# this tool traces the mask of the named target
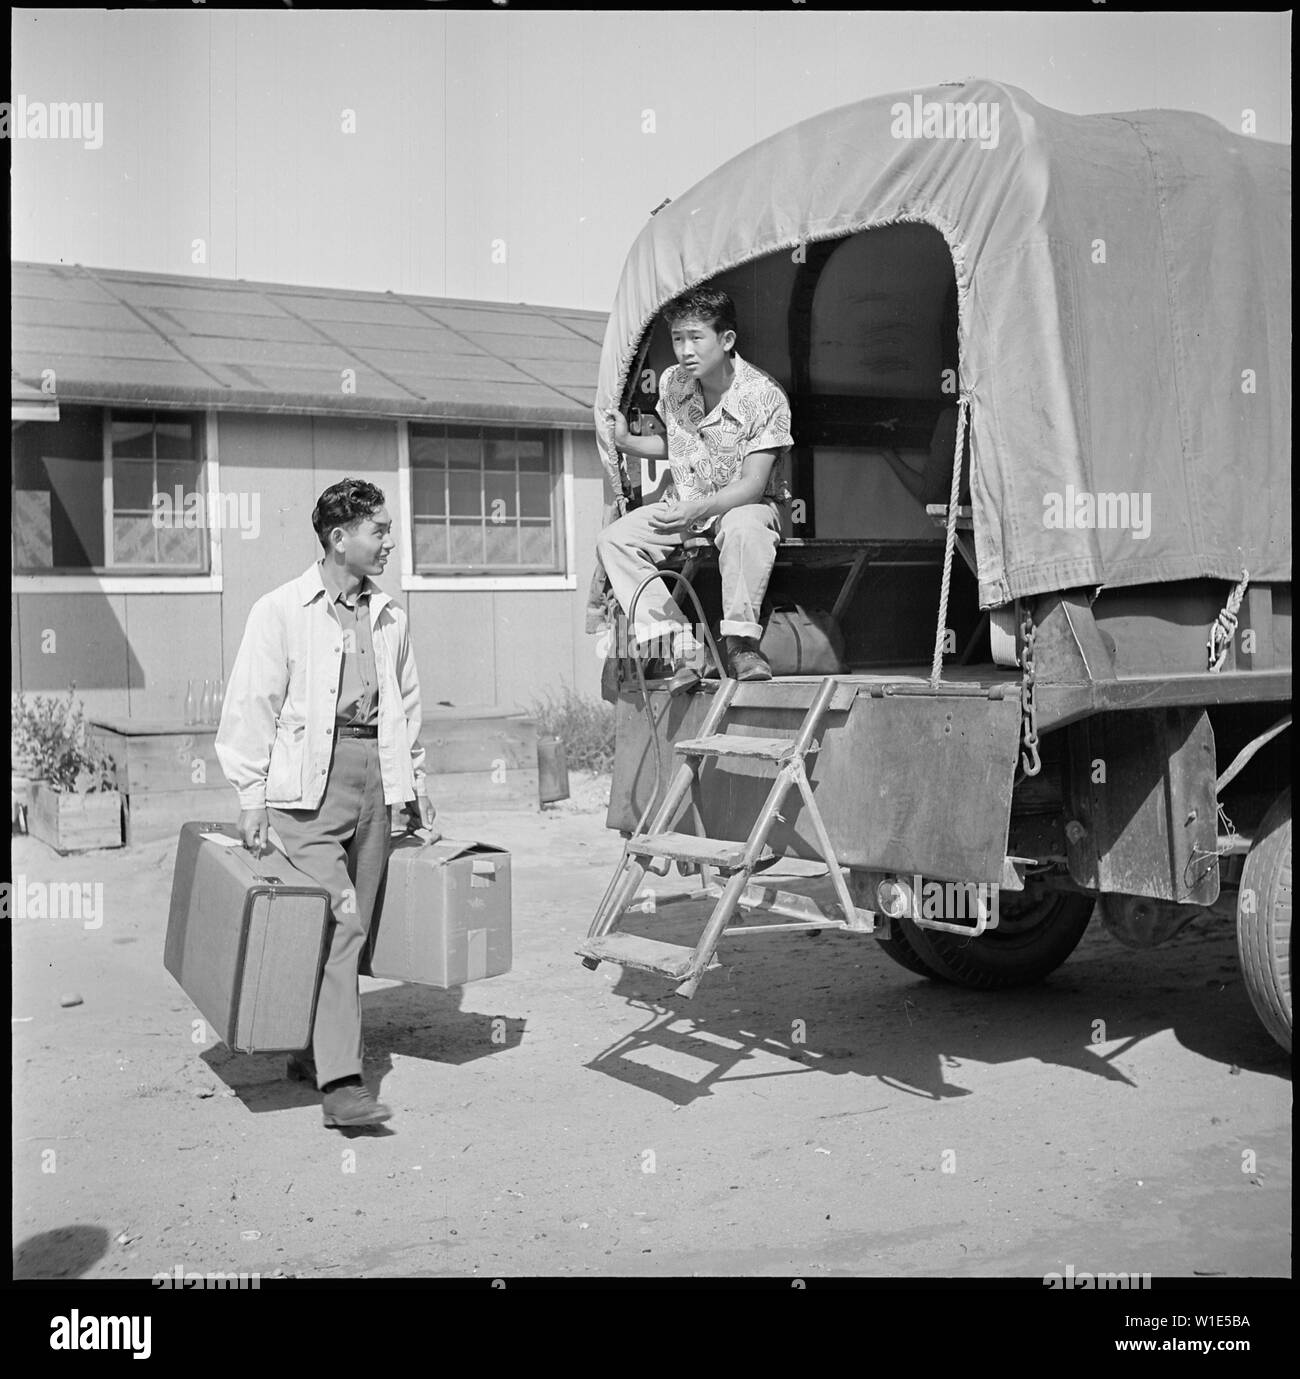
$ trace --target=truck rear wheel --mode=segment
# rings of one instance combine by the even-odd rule
[[[1291,791],[1287,790],[1277,799],[1264,816],[1243,867],[1238,895],[1237,932],[1239,958],[1245,984],[1255,1011],[1270,1034],[1288,1053],[1292,1046],[1292,1010],[1290,956],[1292,893]]]
[[[877,942],[883,951],[895,962],[915,974],[930,978],[941,978],[941,974],[929,966],[918,954],[903,930],[904,921],[899,919],[890,919],[891,935],[888,939],[877,937]]]
[[[1074,893],[1031,890],[999,893],[999,926],[978,937],[967,938],[941,931],[923,929],[907,918],[892,921],[931,975],[972,989],[993,990],[1030,984],[1045,978],[1068,958],[1081,940],[1096,906],[1094,897]]]

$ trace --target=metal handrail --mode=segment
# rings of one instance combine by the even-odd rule
[[[697,594],[690,580],[681,572],[670,570],[655,570],[644,578],[634,591],[629,603],[627,619],[629,637],[634,636],[636,607],[643,592],[656,579],[673,578],[685,586],[697,616],[697,624],[701,629],[714,664],[718,670],[720,682],[727,678],[722,660]],[[636,833],[642,832],[657,800],[662,782],[662,769],[656,733],[650,736],[655,746],[653,757],[655,771],[654,788],[638,821]],[[643,658],[633,656],[643,705],[647,720],[652,715],[645,679]]]

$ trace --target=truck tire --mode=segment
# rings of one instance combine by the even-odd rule
[[[893,921],[906,938],[919,961],[930,968],[931,975],[971,989],[992,990],[1028,985],[1043,979],[1063,963],[1079,944],[1093,914],[1095,897],[1066,892],[1003,892],[999,893],[1000,926],[974,938],[921,928],[908,918]]]
[[[1292,896],[1291,792],[1288,788],[1266,812],[1243,866],[1238,896],[1237,931],[1239,958],[1245,984],[1256,1013],[1272,1037],[1289,1053],[1292,1046],[1292,1013],[1290,951]]]
[[[892,960],[913,973],[925,977],[943,980],[942,974],[937,972],[920,957],[903,930],[903,925],[908,922],[900,919],[891,919],[891,936],[887,939],[877,937],[877,942],[881,948]]]

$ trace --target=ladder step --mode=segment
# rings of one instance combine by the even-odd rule
[[[623,966],[653,972],[672,978],[680,978],[685,975],[695,952],[694,948],[665,942],[625,932],[612,932],[598,938],[587,940],[577,951],[580,956],[617,963]],[[715,957],[707,964],[711,968],[720,965]]]
[[[661,857],[710,865],[722,870],[734,871],[740,868],[747,844],[743,842],[725,841],[688,834],[665,832],[666,833],[636,835],[628,843],[628,851],[634,855],[646,857]],[[772,850],[764,846],[759,861],[765,861],[773,856]]]
[[[707,755],[756,758],[775,761],[781,761],[793,754],[794,738],[767,738],[752,736],[725,734],[716,734],[698,738],[678,741],[675,745],[675,751],[692,756],[703,756]]]

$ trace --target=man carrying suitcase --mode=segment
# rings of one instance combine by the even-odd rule
[[[323,559],[254,603],[229,681],[214,746],[223,771],[239,794],[239,827],[245,846],[259,856],[269,848],[268,829],[273,826],[290,861],[330,892],[333,924],[318,998],[311,1050],[289,1058],[289,1077],[314,1081],[323,1093],[324,1125],[341,1128],[379,1124],[392,1116],[361,1080],[363,1040],[357,969],[388,860],[391,806],[404,804],[414,823],[431,827],[436,813],[426,795],[418,676],[404,611],[372,581],[383,570],[394,545],[384,492],[366,481],[346,478],[321,493],[310,519],[323,549]]]

